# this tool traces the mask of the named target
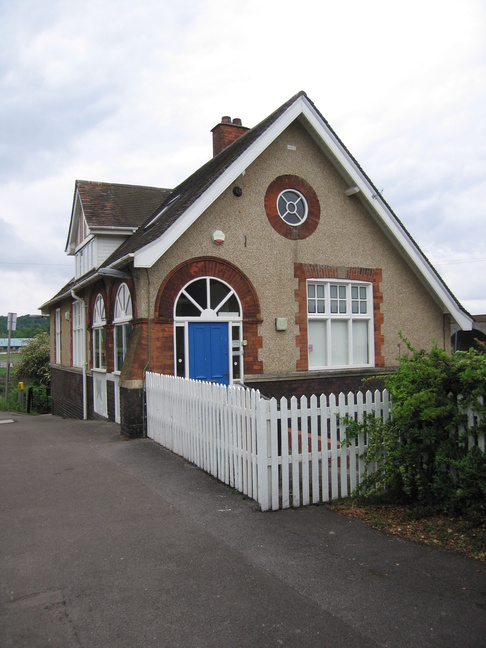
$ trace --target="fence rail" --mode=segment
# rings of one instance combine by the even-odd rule
[[[190,461],[223,482],[256,500],[263,510],[285,508],[326,501],[351,494],[364,472],[364,455],[367,439],[362,435],[351,444],[344,443],[346,428],[342,420],[345,416],[361,421],[365,412],[374,412],[376,416],[387,419],[391,410],[387,390],[335,396],[270,400],[262,398],[259,391],[236,386],[224,386],[147,372],[147,431],[150,438]]]

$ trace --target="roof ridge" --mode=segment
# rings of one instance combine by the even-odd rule
[[[144,185],[129,183],[121,183],[105,181],[89,180],[76,179],[75,184],[76,186],[81,183],[84,184],[97,185],[101,185],[132,188],[153,189],[168,191],[172,191],[172,189],[166,187],[162,187],[153,185]]]

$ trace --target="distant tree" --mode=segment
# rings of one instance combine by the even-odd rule
[[[49,318],[40,316],[38,317],[27,315],[17,317],[16,330],[11,332],[11,337],[22,338],[32,338],[40,332],[49,332]],[[0,316],[0,337],[8,337],[7,322],[7,316]]]
[[[49,363],[50,359],[50,340],[48,332],[42,332],[35,336],[27,346],[20,349],[18,361],[15,370],[15,375],[18,380],[30,381],[36,385],[49,385],[51,378]]]

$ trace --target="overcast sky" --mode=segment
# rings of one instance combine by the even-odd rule
[[[211,129],[225,115],[241,118],[245,126],[254,126],[298,91],[304,90],[350,150],[464,307],[473,314],[486,313],[486,2],[482,0],[411,0],[404,2],[349,0],[181,0],[0,0],[0,315],[37,313],[39,306],[55,294],[73,275],[73,259],[64,253],[76,179],[173,187],[212,156]]]

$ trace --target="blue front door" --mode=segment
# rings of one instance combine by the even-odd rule
[[[189,377],[194,379],[212,381],[228,385],[229,379],[228,336],[228,324],[224,322],[190,322],[189,327]]]

